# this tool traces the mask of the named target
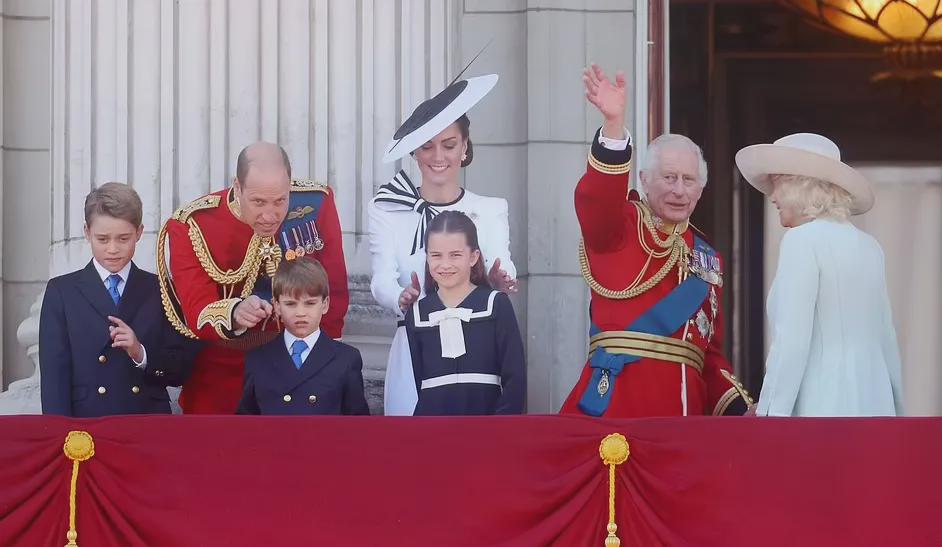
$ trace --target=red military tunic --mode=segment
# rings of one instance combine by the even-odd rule
[[[686,375],[686,403],[688,415],[743,413],[749,396],[732,375],[730,365],[723,353],[722,286],[718,283],[710,285],[710,291],[699,310],[689,318],[677,318],[681,327],[670,338],[690,342],[702,351],[702,372],[688,364],[646,356],[626,365],[613,381],[611,397],[604,417],[683,416],[682,386]],[[595,137],[586,172],[577,185],[575,193],[575,207],[582,231],[589,275],[603,288],[619,291],[630,286],[637,280],[640,287],[660,271],[669,258],[651,258],[645,270],[650,255],[642,246],[641,239],[656,252],[661,252],[649,230],[653,225],[642,222],[638,196],[634,191],[627,200],[631,149],[615,151],[604,148]],[[682,267],[687,261],[686,255],[651,287],[630,298],[618,299],[604,297],[594,290],[591,294],[591,320],[603,331],[622,331],[679,285]],[[607,387],[590,382],[594,371],[587,362],[579,380],[561,409],[561,413],[582,413],[578,405],[586,389],[607,391]],[[693,248],[694,236],[691,229],[683,229],[682,236],[688,250]],[[669,235],[658,231],[658,237],[664,241]]]
[[[158,267],[165,310],[172,324],[183,334],[209,342],[196,358],[191,376],[184,385],[180,400],[184,413],[234,413],[241,397],[243,385],[244,353],[276,336],[280,326],[275,317],[237,336],[232,319],[234,307],[258,285],[266,283],[282,258],[282,251],[274,239],[255,237],[253,229],[236,216],[238,210],[231,189],[204,196],[180,208],[165,224],[158,240]],[[324,246],[312,256],[320,261],[328,274],[331,306],[322,319],[321,328],[331,338],[340,338],[349,301],[349,296],[340,225],[332,194],[326,186],[320,185],[317,190],[326,193],[315,222]],[[164,247],[169,239],[169,272]],[[312,191],[309,183],[305,191]]]

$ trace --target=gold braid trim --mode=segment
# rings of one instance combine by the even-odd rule
[[[254,233],[246,249],[245,257],[241,265],[235,270],[222,270],[214,261],[209,251],[207,243],[200,228],[193,218],[186,221],[189,228],[188,232],[194,252],[204,270],[215,283],[225,285],[234,285],[244,281],[253,272],[257,272],[262,258],[259,252],[263,239]]]
[[[176,294],[170,276],[166,256],[167,226],[165,222],[158,235],[156,257],[159,285],[164,312],[168,320],[177,332],[189,338],[197,340],[198,336],[186,325],[185,319],[178,314],[173,302],[179,303],[179,299]]]
[[[613,175],[617,175],[626,174],[630,172],[632,161],[630,160],[622,164],[612,165],[604,163],[595,157],[590,151],[588,155],[588,164],[594,169],[604,174]]]
[[[242,300],[242,298],[229,298],[217,301],[208,304],[200,313],[198,319],[197,330],[208,324],[213,327],[222,338],[227,339],[231,337],[225,335],[225,331],[232,331],[232,315],[235,308]]]
[[[316,191],[324,193],[329,193],[329,186],[325,183],[309,179],[293,179],[291,182],[291,191],[298,191],[302,192],[311,191]]]
[[[636,278],[629,286],[621,290],[610,289],[603,286],[593,276],[585,247],[584,239],[580,239],[579,250],[578,249],[581,274],[592,291],[608,299],[621,300],[633,298],[649,290],[661,282],[668,274],[674,266],[678,266],[678,271],[680,278],[686,269],[689,250],[682,236],[682,232],[675,232],[662,240],[658,235],[649,211],[644,205],[632,202],[639,212],[637,224],[637,234],[642,247],[648,254],[648,259]],[[667,255],[667,260],[658,272],[646,281],[641,282],[652,258],[661,258]],[[656,245],[665,250],[658,252],[650,248],[644,240],[644,227],[649,232]]]
[[[732,387],[728,389],[718,401],[713,411],[713,416],[722,416],[728,408],[737,397],[742,397],[746,403],[748,408],[755,402],[748,392],[735,376],[724,369],[721,369],[721,373],[725,379],[731,383]]]

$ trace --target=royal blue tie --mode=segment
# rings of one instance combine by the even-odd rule
[[[110,295],[116,306],[119,305],[120,300],[121,296],[118,290],[118,286],[122,279],[118,274],[112,274],[107,278],[108,284],[108,291]]]
[[[294,342],[291,347],[291,354],[292,360],[297,369],[300,369],[303,363],[302,356],[303,352],[307,350],[308,346],[304,340],[299,339]]]

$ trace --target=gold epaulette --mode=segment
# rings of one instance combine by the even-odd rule
[[[314,191],[325,193],[329,193],[329,186],[325,183],[308,179],[292,179],[291,184],[291,191],[307,192]]]
[[[181,207],[176,210],[170,218],[182,222],[186,222],[194,212],[201,210],[214,208],[218,207],[220,200],[220,196],[215,194],[209,194],[192,201]]]

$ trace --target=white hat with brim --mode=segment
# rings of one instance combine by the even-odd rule
[[[498,81],[498,75],[492,74],[458,81],[450,85],[434,97],[420,104],[396,132],[393,138],[387,146],[383,158],[384,163],[392,162],[414,151],[436,136],[457,120],[488,94]]]
[[[847,191],[852,197],[851,213],[855,215],[862,214],[871,209],[874,203],[874,196],[871,184],[863,175],[853,168],[841,161],[840,150],[834,142],[820,135],[809,133],[798,133],[783,137],[770,144],[758,144],[745,147],[736,154],[735,161],[744,178],[754,187],[765,194],[770,195],[774,189],[770,176],[774,174],[810,176],[836,185]]]

